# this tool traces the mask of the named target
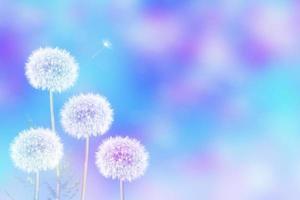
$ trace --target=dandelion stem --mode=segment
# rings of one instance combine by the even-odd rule
[[[124,181],[122,180],[120,180],[120,200],[125,200],[124,189]]]
[[[55,123],[54,110],[53,95],[52,91],[49,92],[50,102],[50,107],[51,121],[51,127],[53,132],[55,132]]]
[[[86,138],[85,152],[85,156],[84,167],[83,171],[82,186],[81,196],[81,200],[85,200],[86,194],[86,185],[87,179],[88,169],[89,153],[89,137]]]
[[[51,90],[49,93],[50,103],[50,107],[51,123],[51,128],[53,132],[56,132],[55,125],[55,121],[54,108],[53,93]],[[60,200],[60,192],[61,194],[60,187],[61,183],[60,176],[60,165],[58,165],[56,169],[56,180],[57,178],[56,185],[56,200]]]
[[[60,165],[58,165],[56,169],[56,176],[57,180],[56,185],[56,200],[60,200],[61,192],[60,187],[61,183],[60,174]]]
[[[35,188],[35,191],[34,200],[39,200],[39,191],[40,179],[39,172],[36,172]]]

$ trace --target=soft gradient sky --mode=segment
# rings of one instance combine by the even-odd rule
[[[60,124],[59,113],[64,102],[71,96],[84,92],[95,92],[107,96],[115,111],[115,119],[111,129],[104,137],[92,138],[87,200],[118,199],[118,182],[103,178],[98,172],[94,164],[94,153],[103,139],[116,135],[126,135],[140,139],[151,154],[150,166],[145,176],[125,186],[128,200],[294,200],[300,197],[300,90],[300,1],[248,1],[226,0],[222,1],[192,0],[181,1],[175,0],[63,0],[40,1],[34,0],[0,0],[0,200],[9,200],[8,193],[16,200],[32,199],[32,189],[30,176],[14,168],[9,156],[9,144],[19,132],[30,127],[50,127],[48,93],[33,89],[28,83],[24,75],[24,67],[29,54],[37,48],[47,46],[65,48],[73,54],[80,65],[80,76],[74,87],[63,93],[54,95],[57,127],[65,146],[71,179],[66,176],[72,183],[80,180],[84,150],[84,141],[73,139],[63,132]],[[53,184],[54,172],[42,173],[42,187],[41,200],[49,197],[48,184]]]

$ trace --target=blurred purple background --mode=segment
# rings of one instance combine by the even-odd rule
[[[294,200],[300,197],[300,38],[300,1],[222,1],[188,0],[184,1],[170,0],[123,0],[85,1],[81,0],[51,1],[0,0],[0,200],[8,200],[8,192],[16,199],[32,199],[32,188],[23,186],[21,179],[30,180],[30,176],[14,168],[9,156],[9,144],[19,131],[34,126],[50,127],[48,93],[34,89],[29,85],[24,75],[24,66],[30,53],[37,48],[47,46],[65,48],[75,56],[80,66],[80,74],[76,85],[66,92],[55,95],[55,108],[58,130],[65,144],[66,156],[76,179],[80,180],[85,142],[68,137],[61,128],[59,121],[59,113],[63,104],[70,96],[84,92],[98,92],[108,97],[115,111],[115,119],[111,130],[103,137],[93,138],[88,183],[87,200],[118,199],[118,182],[103,178],[98,172],[94,164],[94,152],[103,139],[115,135],[126,135],[140,139],[151,154],[150,166],[144,177],[126,185],[126,195],[128,200]],[[53,180],[54,172],[42,173],[42,187],[41,200],[49,197],[46,180]]]

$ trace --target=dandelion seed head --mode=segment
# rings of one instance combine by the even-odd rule
[[[78,65],[75,60],[70,54],[70,53],[65,50],[57,48],[51,48],[47,47],[45,48],[41,48],[36,50],[31,54],[25,67],[25,73],[27,78],[29,82],[34,88],[38,89],[47,90],[55,92],[61,92],[69,88],[73,85],[76,80],[78,76]]]
[[[68,101],[64,106],[61,113],[61,122],[64,129],[70,135],[79,139],[82,138],[86,138],[92,136],[102,135],[107,132],[111,125],[113,120],[113,111],[111,107],[109,102],[102,96],[95,94],[80,94],[82,95],[75,96],[68,100]]]
[[[135,139],[132,139],[128,137],[113,137],[115,138],[110,138],[105,141],[100,145],[98,150],[96,154],[96,165],[103,176],[108,178],[124,180],[125,181],[131,181],[143,175],[145,172],[148,165],[148,153],[140,142]]]
[[[34,172],[50,170],[55,168],[59,163],[63,155],[63,146],[61,142],[59,137],[55,133],[48,129],[41,128],[32,129],[26,130],[20,133],[14,140],[11,145],[11,157],[16,167],[20,169],[29,173]]]

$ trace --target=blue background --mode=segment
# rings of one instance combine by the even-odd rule
[[[74,179],[80,181],[84,151],[84,141],[71,138],[61,130],[59,115],[62,105],[69,97],[84,92],[100,93],[108,98],[114,108],[115,118],[111,129],[105,136],[92,139],[87,199],[118,199],[118,182],[104,178],[98,172],[94,164],[94,153],[103,139],[116,135],[126,135],[140,139],[151,154],[150,165],[145,176],[125,186],[127,199],[134,200],[200,200],[288,200],[298,199],[300,195],[300,67],[300,33],[300,4],[296,1],[224,1],[188,0],[184,1],[168,0],[121,0],[85,1],[81,0],[23,1],[0,0],[0,200],[8,199],[7,192],[16,199],[32,199],[31,176],[19,171],[13,165],[9,155],[9,144],[20,131],[32,127],[50,127],[48,92],[33,89],[28,83],[24,74],[24,67],[28,57],[34,49],[47,46],[64,48],[74,55],[80,66],[80,74],[75,86],[65,92],[54,95],[56,118],[58,131],[65,145],[65,155]],[[54,172],[44,172],[42,176],[41,200],[50,196],[46,181],[54,185]],[[112,47],[106,48],[102,41],[109,41]]]

